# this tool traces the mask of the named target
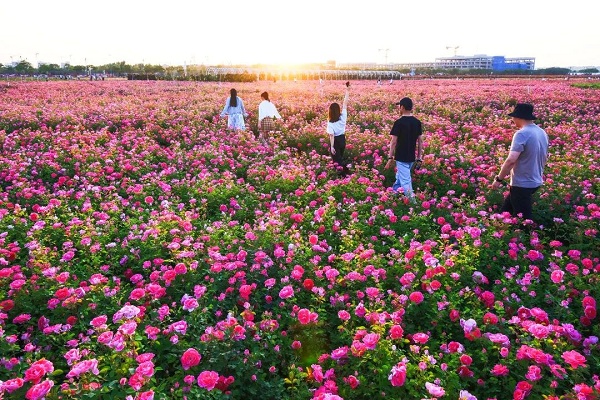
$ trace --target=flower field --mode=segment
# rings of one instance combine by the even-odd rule
[[[516,80],[402,81],[379,87],[370,81],[351,84],[346,152],[354,167],[346,178],[339,178],[329,158],[325,125],[328,103],[342,100],[342,82],[259,82],[234,85],[249,111],[248,126],[254,130],[261,91],[266,90],[284,118],[267,148],[249,132],[233,134],[218,117],[231,85],[178,82],[24,82],[0,88],[0,399],[355,399],[597,399],[600,395],[600,330],[596,304],[600,299],[600,90],[572,87],[569,81]],[[515,128],[507,115],[517,102],[533,102],[539,122],[551,139],[544,185],[535,197],[534,218],[540,227],[529,230],[511,216],[498,213],[504,193],[488,188],[507,154]],[[384,170],[391,126],[399,113],[393,103],[406,95],[414,99],[416,116],[424,122],[425,155],[422,167],[413,174],[417,204],[391,192],[394,171]]]

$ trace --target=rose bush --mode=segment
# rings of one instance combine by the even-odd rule
[[[402,81],[382,88],[365,81],[352,85],[346,145],[354,167],[349,177],[338,178],[329,158],[324,128],[327,106],[344,92],[337,82],[325,84],[321,95],[317,83],[263,82],[235,85],[251,112],[249,129],[254,127],[260,91],[267,89],[284,118],[270,148],[264,146],[249,133],[230,133],[217,117],[226,94],[217,84],[162,82],[34,82],[10,84],[0,102],[0,396],[9,399],[35,398],[218,399],[258,398],[269,399],[458,398],[596,398],[600,392],[597,308],[600,261],[599,245],[600,91],[572,87],[568,81],[497,80],[465,81]],[[498,211],[503,194],[487,189],[507,152],[514,129],[507,115],[517,101],[530,101],[552,144],[544,184],[536,200],[534,218],[542,225],[529,233],[515,219]],[[407,94],[425,125],[425,155],[422,167],[414,173],[417,205],[391,193],[392,172],[383,170],[389,131],[399,111],[390,104]]]

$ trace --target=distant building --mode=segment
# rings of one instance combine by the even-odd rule
[[[509,58],[502,56],[475,55],[473,56],[459,56],[436,58],[435,63],[435,68],[440,69],[479,69],[490,70],[495,72],[519,70],[535,70],[535,58],[531,57],[525,57]]]
[[[495,72],[522,70],[535,70],[535,58],[531,57],[525,57],[509,58],[502,56],[475,55],[473,56],[458,56],[437,58],[432,62],[391,63],[387,64],[367,63],[354,63],[338,64],[337,67],[342,68],[373,70],[381,69],[392,70],[437,69],[450,69],[469,70],[473,69],[488,70]]]

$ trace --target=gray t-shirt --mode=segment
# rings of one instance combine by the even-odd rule
[[[511,186],[527,188],[535,188],[541,186],[543,182],[542,174],[548,155],[548,137],[545,131],[535,124],[530,124],[523,127],[514,134],[510,151],[521,152],[511,173]]]

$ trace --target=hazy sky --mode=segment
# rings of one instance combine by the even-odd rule
[[[574,0],[559,3],[539,0],[504,0],[500,1],[468,0],[441,1],[425,0],[402,1],[390,0],[347,1],[314,0],[292,1],[278,0],[230,0],[226,1],[186,0],[151,1],[129,0],[76,1],[72,0],[34,0],[20,1],[0,0],[0,64],[27,58],[35,67],[37,61],[97,65],[114,61],[177,65],[187,64],[288,63],[323,62],[330,60],[341,62],[384,62],[386,58],[390,62],[423,62],[454,54],[454,45],[459,56],[477,54],[536,57],[536,68],[556,66],[600,66],[600,33],[597,28],[600,3],[595,0]]]

